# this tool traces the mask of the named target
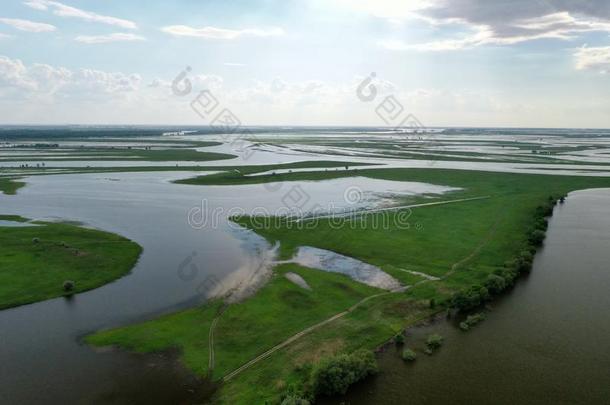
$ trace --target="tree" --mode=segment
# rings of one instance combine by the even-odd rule
[[[545,232],[537,229],[530,233],[529,240],[530,243],[535,246],[541,246],[545,238]]]
[[[372,351],[360,350],[348,355],[339,355],[322,361],[314,370],[312,375],[314,390],[317,395],[328,395],[345,394],[350,385],[365,378],[370,375],[377,373],[378,369],[376,360]]]

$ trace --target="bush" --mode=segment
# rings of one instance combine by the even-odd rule
[[[428,349],[433,350],[440,348],[443,342],[443,337],[437,334],[433,334],[429,335],[426,341],[426,345]]]
[[[507,288],[507,284],[505,279],[499,275],[492,274],[488,276],[485,282],[485,286],[491,294],[499,294]]]
[[[538,230],[546,231],[548,228],[548,220],[545,218],[539,218],[535,221],[534,225],[534,229],[540,229]]]
[[[485,315],[482,313],[475,313],[477,314],[470,315],[462,322],[459,324],[461,330],[467,331],[485,319]]]
[[[64,291],[68,292],[73,290],[75,286],[75,285],[74,281],[69,280],[65,280],[67,281],[64,281],[63,286]]]
[[[534,257],[532,253],[529,251],[522,251],[520,254],[520,259],[526,261],[532,262]]]
[[[490,298],[489,290],[485,287],[477,286],[473,286],[468,289],[454,294],[451,301],[451,306],[461,311],[467,311],[475,308],[481,305],[482,303]]]
[[[310,401],[301,397],[294,395],[287,395],[281,403],[281,405],[310,405]]]
[[[39,238],[38,237],[34,237],[32,240],[32,242],[36,244],[40,242]]]
[[[522,252],[522,255],[517,258],[514,262],[514,270],[519,274],[530,272],[532,267],[533,257],[530,252]]]
[[[402,358],[403,360],[411,362],[416,360],[417,356],[415,352],[412,350],[408,348],[405,348],[402,353]]]
[[[397,345],[401,345],[404,344],[405,338],[402,332],[394,336],[394,341]]]
[[[514,268],[507,268],[509,267],[502,269],[496,274],[500,276],[505,280],[507,288],[513,285],[518,275],[518,274]]]
[[[534,246],[541,246],[545,238],[545,232],[537,229],[530,233],[528,240]]]
[[[313,371],[312,376],[314,391],[317,395],[326,395],[330,396],[338,394],[345,394],[350,385],[361,380],[370,375],[377,373],[378,369],[376,360],[372,351],[360,350],[348,355],[339,355],[322,361]]]

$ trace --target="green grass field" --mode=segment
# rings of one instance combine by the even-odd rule
[[[1,192],[7,195],[15,195],[18,189],[25,186],[25,182],[16,181],[15,179],[7,177],[0,177],[0,192]]]
[[[0,309],[12,307],[48,299],[68,294],[78,293],[98,287],[127,274],[135,264],[141,252],[140,245],[118,235],[68,224],[36,222],[33,226],[14,227],[8,226],[0,226]],[[11,215],[2,215],[0,219],[21,222],[26,222],[24,218]],[[69,292],[64,291],[63,284],[67,280],[74,281],[74,289]]]
[[[439,199],[453,199],[485,196],[489,198],[412,209],[409,230],[393,226],[377,229],[373,225],[380,215],[389,215],[390,223],[397,213],[375,213],[364,216],[357,227],[331,225],[327,219],[320,219],[314,229],[298,229],[285,226],[257,227],[258,222],[248,217],[234,218],[242,226],[252,229],[272,242],[281,241],[281,258],[289,258],[297,247],[306,245],[331,250],[378,266],[412,288],[406,291],[374,297],[345,316],[305,336],[241,373],[221,387],[214,400],[226,404],[276,403],[289,386],[307,391],[309,370],[321,357],[362,348],[375,349],[404,328],[444,308],[442,304],[433,309],[429,305],[431,298],[437,303],[446,303],[455,292],[483,283],[488,276],[529,246],[527,239],[538,206],[547,204],[550,196],[556,198],[574,190],[598,187],[610,187],[610,178],[553,176],[432,169],[367,169],[282,174],[281,181],[318,180],[355,176],[401,181],[417,181],[463,188]],[[341,276],[289,265],[276,267],[273,280],[253,297],[239,304],[230,306],[220,317],[215,335],[216,361],[213,378],[218,379],[297,332],[344,310],[362,298],[380,292]],[[185,363],[200,375],[206,374],[208,349],[207,332],[220,304],[212,303],[202,307],[142,324],[99,333],[87,339],[94,345],[114,345],[145,352],[174,348],[180,349]],[[252,177],[222,173],[214,176],[202,176],[190,182],[198,184],[252,184]],[[312,287],[313,291],[306,291],[290,283],[281,276],[287,269],[300,273]],[[403,270],[417,271],[442,278],[437,281],[426,281]],[[279,175],[255,176],[256,182],[277,181]]]

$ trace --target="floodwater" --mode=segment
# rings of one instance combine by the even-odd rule
[[[14,214],[37,220],[69,220],[123,235],[143,245],[143,254],[130,274],[100,288],[74,296],[70,299],[59,298],[0,311],[0,404],[88,403],[148,404],[165,403],[191,403],[201,394],[208,393],[211,387],[193,378],[173,360],[173,355],[139,356],[116,351],[99,352],[81,342],[83,336],[96,330],[137,322],[201,303],[211,296],[230,290],[243,282],[254,283],[266,274],[266,266],[272,262],[274,247],[253,233],[239,228],[227,219],[233,214],[258,212],[262,207],[272,213],[292,203],[303,204],[304,208],[334,202],[337,208],[347,207],[354,202],[345,198],[346,190],[355,183],[365,197],[364,204],[374,207],[373,194],[381,190],[393,190],[404,195],[418,191],[394,182],[360,179],[356,182],[344,179],[315,182],[298,182],[224,187],[179,185],[169,181],[192,176],[189,172],[85,174],[36,176],[25,179],[28,185],[13,196],[0,195],[1,214]]]
[[[401,287],[400,282],[381,270],[381,269],[373,265],[331,251],[307,246],[301,246],[298,250],[292,261],[302,266],[346,275],[355,280],[371,286],[388,290],[393,290]]]
[[[551,221],[544,247],[536,256],[532,273],[505,296],[494,302],[486,320],[467,333],[457,329],[456,320],[448,321],[442,320],[428,325],[409,329],[405,345],[419,350],[429,333],[439,333],[446,339],[443,347],[430,357],[418,350],[418,358],[412,365],[401,361],[399,350],[392,346],[379,356],[380,374],[351,389],[345,398],[321,401],[330,404],[516,404],[607,404],[610,400],[610,270],[610,189],[578,191],[570,194],[565,204],[557,207]]]

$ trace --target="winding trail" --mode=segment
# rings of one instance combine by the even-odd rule
[[[478,197],[473,197],[458,199],[415,204],[400,206],[387,207],[383,208],[374,208],[340,213],[323,214],[315,216],[302,217],[290,220],[289,222],[293,222],[297,223],[327,218],[336,218],[353,216],[364,215],[374,213],[414,208],[440,205],[485,199],[491,198],[491,196],[476,196]]]
[[[452,265],[449,271],[441,278],[425,275],[429,277],[410,286],[406,286],[389,291],[369,296],[364,298],[350,307],[346,310],[309,327],[295,334],[234,370],[227,374],[222,379],[223,382],[228,382],[243,371],[270,356],[277,351],[289,345],[303,336],[347,315],[366,302],[373,299],[391,294],[403,292],[413,287],[429,282],[439,281],[448,277],[454,273],[464,264],[476,256],[492,237],[502,217],[501,215],[493,224],[488,232],[483,239],[474,249],[470,254]],[[464,199],[414,205],[409,207],[445,204],[464,201],[469,201],[490,198],[490,196],[484,196]],[[218,319],[222,313],[221,312],[214,320],[211,326],[210,333],[210,374],[213,366],[214,359],[212,333]],[[391,209],[404,208],[408,207],[392,207]],[[222,311],[226,308],[225,306]]]
[[[364,298],[344,311],[305,329],[292,336],[281,343],[268,350],[229,373],[222,378],[222,382],[227,382],[240,373],[255,364],[271,355],[275,352],[290,344],[305,335],[326,325],[327,324],[348,314],[364,303],[374,298],[399,292],[403,292],[410,287],[401,287],[401,288],[390,291],[369,296]]]

